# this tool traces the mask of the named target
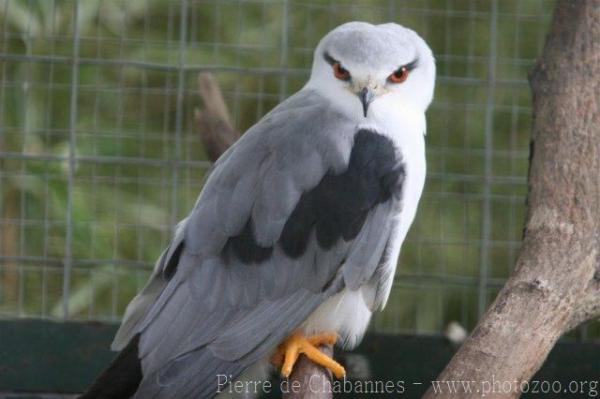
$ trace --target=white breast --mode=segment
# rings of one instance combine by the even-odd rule
[[[426,172],[425,145],[426,121],[424,113],[416,110],[410,106],[397,102],[392,97],[386,98],[385,96],[373,103],[373,107],[369,111],[368,123],[391,139],[399,150],[405,163],[406,173],[403,190],[403,199],[401,212],[398,216],[399,222],[396,240],[397,249],[393,259],[397,259],[401,245],[414,219],[425,182]]]

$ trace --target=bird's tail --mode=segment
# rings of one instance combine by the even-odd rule
[[[118,355],[115,359],[109,366],[78,399],[126,399],[132,397],[135,393],[142,379],[142,373],[140,361],[138,355],[138,350],[139,334],[134,336],[128,344]]]

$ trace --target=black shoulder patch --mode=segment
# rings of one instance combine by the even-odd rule
[[[138,352],[139,334],[137,334],[121,352],[105,371],[99,376],[85,393],[78,398],[81,399],[124,399],[132,397],[136,391],[142,379],[142,370]]]
[[[244,263],[258,263],[267,259],[271,256],[273,249],[272,247],[261,247],[255,240],[252,230],[252,220],[250,219],[245,226],[241,233],[236,236],[229,238],[222,253],[229,255],[232,254]]]
[[[304,193],[284,226],[279,242],[284,252],[290,257],[297,258],[305,252],[311,232],[315,229],[318,245],[325,249],[330,249],[340,238],[348,241],[354,239],[362,228],[369,211],[379,204],[387,201],[394,196],[400,196],[405,175],[404,165],[391,140],[384,136],[370,130],[361,130],[356,133],[347,170],[340,174],[327,173],[316,187]],[[223,251],[226,256],[232,254],[245,263],[259,263],[271,257],[273,249],[259,246],[253,236],[250,219],[239,235],[229,238]]]
[[[330,248],[341,238],[347,241],[355,238],[362,228],[369,211],[379,204],[388,201],[391,197],[400,195],[405,175],[404,166],[391,140],[384,136],[368,130],[361,130],[356,134],[347,170],[339,175],[328,173],[315,188],[304,194],[284,227],[280,242],[285,253],[292,257],[299,257],[306,249],[311,230],[315,228],[318,245],[326,249]]]
[[[184,241],[181,241],[173,252],[172,256],[168,260],[163,270],[163,275],[167,280],[171,279],[177,270],[178,264],[179,266],[179,261],[182,251],[184,247]]]

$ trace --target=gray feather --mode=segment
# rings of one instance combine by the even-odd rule
[[[168,261],[177,247],[183,241],[183,227],[185,224],[185,219],[177,226],[174,239],[167,249],[165,250],[156,263],[153,273],[147,284],[142,290],[130,303],[127,307],[122,323],[117,332],[111,346],[111,350],[121,350],[128,344],[131,339],[138,331],[139,327],[159,296],[163,291],[167,285],[168,281],[163,277],[163,270]]]
[[[357,242],[353,247],[343,267],[344,278],[347,285],[351,290],[357,290],[371,277],[381,258],[382,258],[385,245],[390,235],[391,215],[391,207],[394,203],[390,201],[384,204],[378,205],[374,211],[369,215],[364,227],[355,241]]]
[[[393,220],[391,225],[389,238],[386,241],[384,249],[380,260],[375,270],[372,274],[368,282],[361,287],[361,293],[368,308],[372,311],[383,309],[389,295],[393,282],[398,259],[389,252],[391,243],[395,238],[396,231],[398,227],[398,220]]]

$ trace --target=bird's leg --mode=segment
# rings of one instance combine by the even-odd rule
[[[279,345],[271,360],[276,366],[281,367],[281,373],[283,377],[288,378],[291,374],[294,366],[300,354],[303,354],[316,364],[328,369],[338,378],[343,378],[346,373],[344,368],[338,363],[330,357],[321,352],[318,347],[322,345],[334,345],[337,340],[337,334],[333,333],[324,333],[313,335],[308,337],[296,332]]]

